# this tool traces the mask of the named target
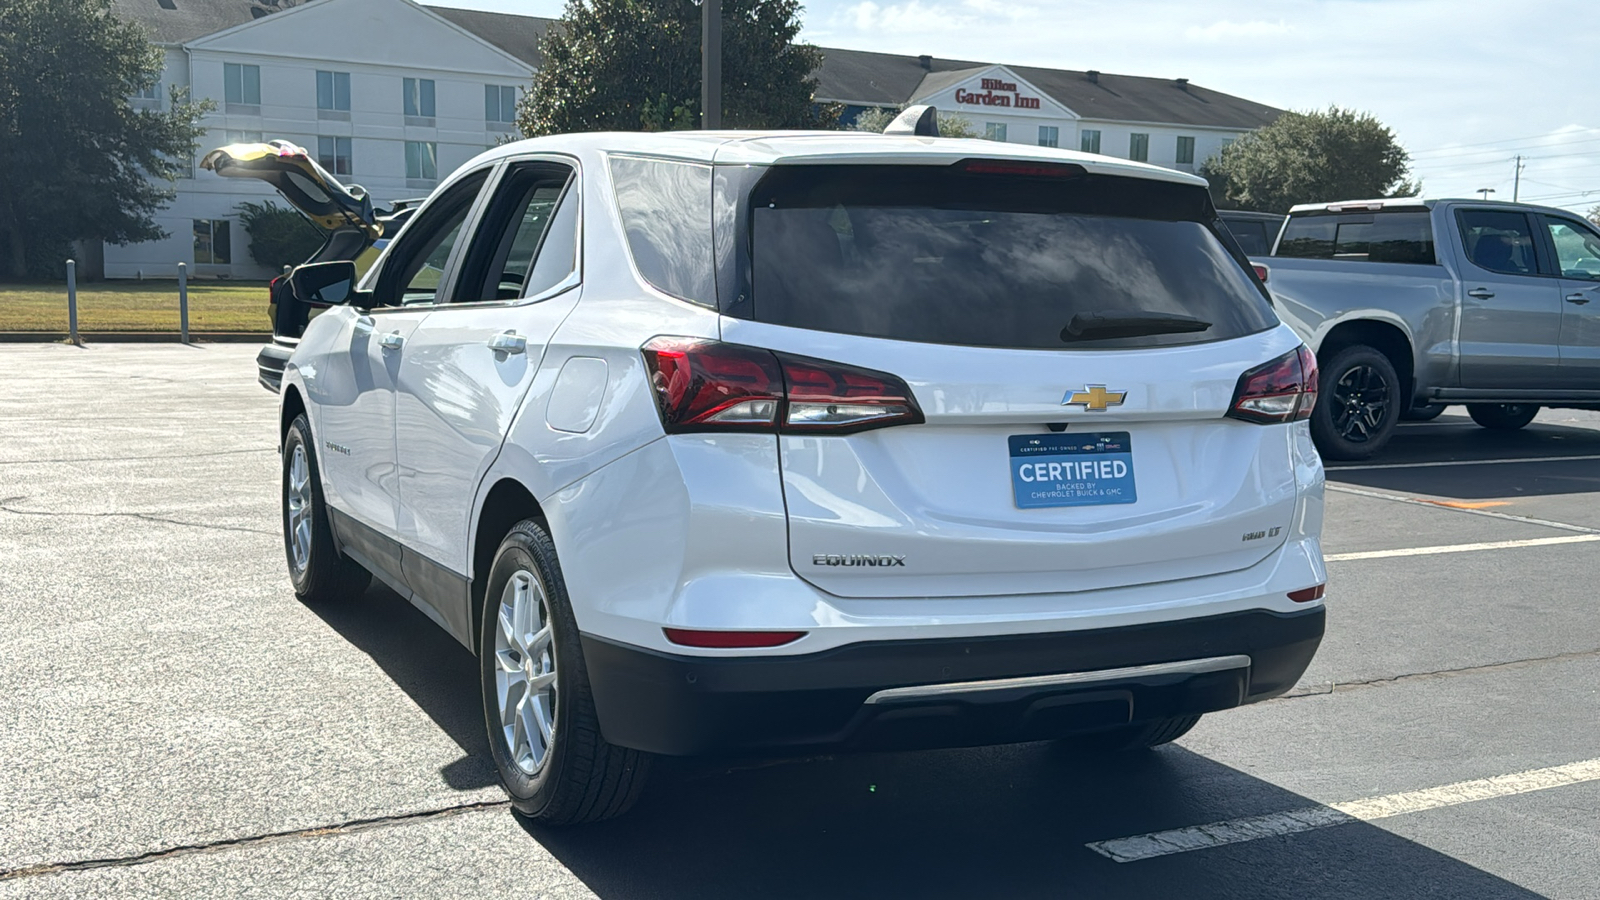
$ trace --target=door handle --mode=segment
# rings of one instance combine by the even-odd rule
[[[354,320],[353,325],[353,332],[358,335],[369,335],[373,333],[375,328],[374,320],[366,316],[361,316]]]
[[[517,354],[525,353],[527,348],[527,338],[510,330],[495,335],[489,339],[488,344],[489,348],[498,353]]]
[[[1584,305],[1590,302],[1590,298],[1581,292],[1576,292],[1569,295],[1565,298],[1567,302],[1578,305]]]
[[[380,347],[386,350],[400,349],[404,342],[404,337],[398,332],[392,332],[383,335],[379,340]]]
[[[1485,288],[1480,287],[1467,292],[1470,297],[1486,300],[1496,296],[1493,292]]]

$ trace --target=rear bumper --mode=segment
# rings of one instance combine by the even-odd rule
[[[1274,697],[1288,691],[1305,671],[1323,636],[1325,611],[1322,606],[1287,614],[1262,610],[1109,629],[1012,636],[916,640],[852,644],[808,655],[752,658],[678,656],[584,635],[583,646],[594,699],[605,739],[615,744],[666,755],[830,749],[900,749],[982,745],[1044,739],[1134,722],[1214,711]],[[896,688],[940,686],[937,690],[900,691]],[[972,685],[1001,679],[1021,679],[1017,682]]]
[[[272,393],[280,393],[284,370],[294,348],[275,343],[262,346],[257,356],[258,382]]]

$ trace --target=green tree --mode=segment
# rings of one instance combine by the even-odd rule
[[[1213,198],[1218,207],[1285,213],[1293,204],[1414,195],[1420,191],[1420,182],[1409,181],[1409,157],[1390,129],[1370,114],[1334,107],[1326,111],[1286,112],[1274,123],[1234,141],[1201,167],[1200,173],[1210,181]]]
[[[251,257],[260,265],[277,270],[287,265],[297,265],[306,261],[322,245],[326,234],[295,210],[277,205],[270,200],[262,203],[244,202],[238,204],[237,211],[244,228],[249,236]]]
[[[1589,210],[1587,216],[1589,220],[1597,225],[1600,225],[1600,205],[1597,205]]]
[[[850,125],[847,130],[881,133],[905,107],[896,109],[870,108],[862,111]],[[957,113],[939,112],[937,118],[940,135],[944,137],[965,138],[975,138],[980,136],[976,129],[966,117]]]
[[[518,109],[518,127],[524,136],[607,130],[664,130],[697,127],[700,115],[701,9],[693,0],[570,0],[559,24],[552,28],[541,46],[544,62]],[[813,74],[822,61],[819,48],[793,42],[800,28],[798,0],[723,0],[723,125],[732,128],[828,128],[837,116],[837,108],[818,106],[814,100],[816,81]]]
[[[212,105],[191,103],[185,94],[173,90],[169,111],[134,110],[127,98],[158,83],[164,58],[139,29],[121,21],[111,13],[111,0],[0,0],[0,272],[18,278],[45,272],[60,274],[59,249],[71,240],[103,240],[121,244],[165,237],[152,218],[175,194],[169,184],[187,167],[203,131],[198,122]]]

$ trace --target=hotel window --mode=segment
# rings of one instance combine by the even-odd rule
[[[1039,126],[1038,131],[1038,145],[1046,147],[1059,147],[1059,126]]]
[[[350,109],[350,74],[346,72],[319,71],[317,73],[317,105],[319,112],[342,112],[347,114]]]
[[[1093,153],[1097,154],[1101,152],[1101,132],[1098,130],[1082,130],[1080,140],[1080,148],[1082,152]]]
[[[318,164],[331,174],[346,176],[352,174],[352,139],[348,137],[339,137],[319,136],[318,141]]]
[[[408,117],[435,118],[435,82],[431,79],[404,78],[403,83],[403,95],[404,115]]]
[[[161,99],[160,94],[160,83],[156,82],[136,92],[132,95],[133,99],[152,101],[158,101]]]
[[[432,142],[405,141],[406,173],[407,181],[435,181],[437,177],[437,144]]]
[[[1135,161],[1148,161],[1149,137],[1148,133],[1131,133],[1130,137],[1129,150],[1129,159]]]
[[[225,131],[225,143],[229,145],[248,143],[260,143],[264,140],[262,131],[234,130],[230,129]]]
[[[230,105],[260,106],[260,96],[260,66],[225,63],[225,102]]]
[[[1178,136],[1176,146],[1176,164],[1194,164],[1195,138],[1190,136]]]
[[[231,244],[228,220],[194,219],[193,224],[193,238],[194,262],[198,265],[204,264],[225,265],[231,263]]]
[[[1006,123],[991,123],[985,123],[985,137],[990,140],[1003,142],[1007,141],[1008,127]]]
[[[485,85],[485,106],[486,122],[492,125],[511,126],[516,120],[517,89],[513,86]]]

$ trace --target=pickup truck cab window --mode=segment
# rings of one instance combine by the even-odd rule
[[[1527,215],[1519,212],[1477,209],[1458,210],[1458,221],[1466,255],[1473,264],[1489,271],[1513,275],[1539,275],[1533,231]]]
[[[1430,213],[1425,208],[1355,213],[1334,212],[1292,216],[1286,224],[1274,256],[1284,257],[1434,265],[1436,260]]]
[[[1594,230],[1571,220],[1546,217],[1545,221],[1556,252],[1558,267],[1563,278],[1600,280],[1600,238]]]

